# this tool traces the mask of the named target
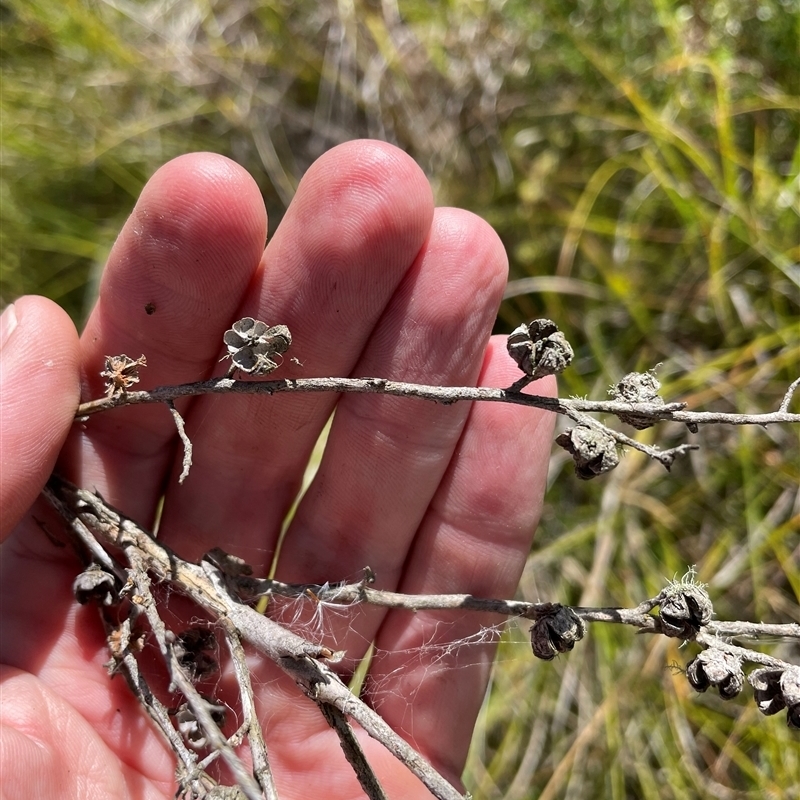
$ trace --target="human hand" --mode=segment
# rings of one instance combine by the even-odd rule
[[[501,341],[489,337],[506,280],[506,256],[490,226],[465,211],[435,208],[424,174],[406,155],[389,145],[363,141],[342,145],[323,156],[306,174],[282,223],[265,251],[266,217],[258,187],[240,167],[217,155],[194,154],[175,159],[149,181],[109,257],[97,301],[80,341],[65,314],[42,298],[24,298],[15,304],[17,325],[3,343],[0,481],[3,537],[0,587],[2,686],[0,751],[3,797],[174,797],[173,757],[120,678],[107,678],[105,638],[94,608],[76,606],[70,587],[79,566],[70,548],[57,548],[40,528],[58,525],[40,500],[29,512],[70,429],[82,381],[83,400],[103,395],[101,372],[105,354],[147,355],[141,387],[174,384],[221,374],[222,332],[243,315],[290,327],[294,344],[276,377],[375,376],[429,384],[510,386],[520,375]],[[195,559],[215,545],[240,556],[265,575],[314,445],[335,405],[336,414],[320,469],[296,511],[281,549],[276,578],[302,583],[356,579],[367,564],[376,572],[378,589],[507,597],[515,591],[540,511],[552,431],[552,414],[503,404],[440,405],[381,395],[202,396],[181,407],[195,452],[188,481],[177,485],[181,456],[171,416],[161,407],[118,408],[71,429],[58,469],[77,484],[98,490],[108,502],[149,528],[165,496],[158,537],[187,559]],[[373,640],[377,651],[361,694],[452,783],[458,784],[492,661],[493,643],[447,648],[496,620],[479,615],[371,610],[327,625],[325,644],[347,652],[348,664],[356,664]],[[254,682],[280,797],[361,797],[335,735],[296,687],[267,665],[255,669]],[[361,737],[367,756],[391,797],[429,797],[419,782],[376,742]],[[538,394],[554,390],[548,379],[535,385]]]

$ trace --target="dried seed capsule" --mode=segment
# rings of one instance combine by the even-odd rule
[[[659,618],[661,623],[662,632],[667,636],[686,640],[693,639],[702,627],[709,623],[713,615],[713,606],[704,586],[685,579],[671,585],[661,593]]]
[[[564,335],[552,321],[547,319],[535,319],[531,323],[519,325],[509,336],[507,342],[508,352],[524,373],[534,379],[562,372],[571,362],[574,356],[573,350]]]
[[[755,701],[761,713],[768,716],[774,715],[786,707],[781,686],[782,669],[767,667],[754,670],[748,676],[748,681],[753,688]]]
[[[573,456],[576,474],[580,479],[587,480],[614,469],[620,463],[614,439],[604,432],[585,425],[579,425],[573,428],[568,428],[556,438],[555,442]]]
[[[800,705],[800,667],[796,666],[790,666],[785,668],[781,677],[780,684],[787,706]]]
[[[268,327],[265,323],[246,316],[234,323],[231,328],[224,333],[223,340],[228,350],[228,354],[235,367],[250,374],[268,374],[280,365],[273,357],[284,354],[291,344],[291,335],[287,326],[283,325]]]
[[[551,608],[535,621],[530,631],[532,648],[534,655],[543,660],[552,660],[559,653],[571,651],[575,643],[583,638],[586,629],[583,620],[569,607],[554,603]]]
[[[203,749],[208,743],[206,735],[188,703],[184,703],[175,710],[170,710],[170,714],[175,717],[178,729],[188,743],[195,749]],[[226,706],[215,703],[207,697],[203,697],[207,704],[208,710],[214,723],[220,728],[224,725],[226,714]]]
[[[631,403],[648,402],[656,402],[660,399],[658,393],[661,387],[660,383],[656,378],[653,369],[643,373],[633,372],[626,374],[609,392],[613,399]]]
[[[744,674],[740,658],[716,648],[711,648],[703,651],[687,665],[686,673],[690,684],[699,692],[704,692],[711,686],[717,687],[722,698],[727,700],[735,697],[741,692],[744,682]]]
[[[76,599],[82,605],[92,601],[105,606],[111,606],[120,601],[115,576],[102,568],[99,564],[94,563],[77,576],[73,583],[72,589]]]
[[[129,388],[140,380],[138,372],[140,367],[147,365],[146,358],[143,354],[137,359],[133,359],[124,354],[111,356],[105,356],[105,369],[99,373],[106,381],[106,397],[124,396]]]
[[[646,403],[664,405],[664,400],[658,395],[661,385],[652,370],[644,373],[633,372],[626,375],[614,386],[608,391],[612,399],[629,403]],[[618,417],[621,421],[641,430],[651,427],[654,423],[649,417],[634,413],[618,413]]]
[[[780,680],[780,686],[783,698],[787,708],[787,723],[791,728],[800,729],[800,667],[796,666],[790,666],[784,670]]]
[[[193,681],[202,681],[218,671],[219,666],[215,657],[209,652],[215,649],[216,641],[213,631],[207,628],[194,627],[184,631],[177,636],[173,646],[173,651],[179,663]]]

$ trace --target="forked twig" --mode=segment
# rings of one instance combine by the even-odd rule
[[[308,585],[253,578],[237,559],[215,548],[197,564],[187,562],[94,494],[52,476],[44,494],[68,524],[92,565],[74,583],[78,599],[128,608],[114,623],[106,609],[103,613],[112,653],[111,672],[119,669],[177,756],[179,794],[200,798],[220,789],[204,768],[220,755],[247,800],[278,800],[242,642],[246,642],[277,665],[314,701],[333,730],[364,791],[371,800],[386,800],[385,793],[350,724],[351,719],[401,761],[439,800],[463,800],[463,796],[361,699],[355,696],[328,665],[344,655],[300,636],[250,606],[260,597],[277,595],[343,605],[368,604],[411,611],[455,609],[494,613],[530,620],[532,653],[546,661],[570,650],[585,634],[587,623],[614,623],[694,642],[705,648],[686,667],[687,680],[700,692],[714,686],[726,700],[742,691],[745,662],[760,666],[748,676],[760,710],[767,715],[787,707],[788,725],[800,727],[800,668],[729,641],[776,635],[800,641],[800,626],[716,621],[705,585],[696,583],[694,569],[636,608],[593,608],[481,598],[470,595],[409,595],[373,588],[374,576],[368,567],[359,583]],[[661,421],[681,422],[694,433],[701,424],[760,425],[800,422],[800,415],[788,411],[800,377],[788,388],[777,411],[750,415],[687,411],[685,403],[664,403],[654,372],[628,374],[611,390],[612,400],[601,402],[526,394],[523,390],[535,379],[562,371],[572,358],[572,349],[552,321],[536,320],[515,330],[508,339],[508,350],[524,375],[509,388],[427,386],[375,378],[316,378],[269,381],[235,380],[236,371],[262,376],[276,370],[292,339],[286,326],[270,326],[248,317],[237,322],[223,337],[232,363],[227,377],[144,391],[130,391],[147,359],[118,356],[106,358],[107,396],[78,406],[78,419],[131,404],[166,403],[185,449],[179,483],[187,478],[192,459],[192,445],[174,400],[204,394],[321,392],[382,394],[452,404],[456,402],[502,402],[537,408],[567,416],[575,423],[555,440],[573,456],[579,478],[591,478],[616,467],[620,445],[640,450],[669,469],[676,457],[697,447],[686,443],[666,450],[640,442],[592,418],[589,414],[608,413],[639,430]],[[223,734],[219,718],[222,708],[200,694],[192,682],[215,661],[204,652],[208,632],[174,634],[160,618],[152,582],[169,584],[214,618],[224,633],[238,685],[243,722],[229,739]],[[139,668],[136,621],[145,618],[159,648],[172,690],[178,690],[186,701],[177,712],[169,712],[150,689]],[[252,771],[235,750],[246,739],[250,747]],[[211,752],[201,761],[191,748],[210,748]],[[108,550],[124,553],[124,566]]]
[[[204,730],[224,755],[228,746],[217,725],[208,718],[204,700],[191,694],[186,676],[176,663],[163,623],[153,611],[148,600],[150,574],[181,592],[216,619],[225,618],[241,637],[276,664],[293,679],[314,702],[332,707],[355,721],[373,738],[379,741],[417,776],[439,800],[463,800],[463,796],[377,714],[352,693],[336,674],[323,661],[337,657],[329,648],[309,642],[230,595],[228,578],[212,563],[205,561],[200,565],[187,562],[134,523],[117,512],[92,493],[73,486],[62,479],[52,476],[48,485],[52,494],[61,500],[60,509],[71,527],[82,526],[91,530],[105,546],[123,549],[135,574],[136,588],[151,627],[155,633],[171,679],[183,693]],[[234,752],[228,762],[240,777]],[[253,691],[240,685],[240,691]]]
[[[219,549],[199,564],[188,563],[97,496],[53,476],[47,490],[72,528],[97,539],[97,546],[121,548],[128,561],[129,584],[134,606],[143,612],[158,643],[171,681],[184,695],[194,717],[213,750],[223,756],[248,800],[277,797],[255,711],[254,699],[240,638],[278,665],[314,701],[335,731],[369,798],[385,796],[346,719],[354,721],[400,760],[441,800],[464,798],[378,715],[350,691],[328,664],[341,656],[323,645],[310,642],[247,605],[260,596],[272,594],[345,605],[364,603],[413,611],[455,609],[497,613],[532,620],[531,638],[534,654],[547,660],[570,650],[584,635],[587,622],[627,624],[642,632],[662,634],[696,642],[706,649],[687,668],[687,677],[701,692],[713,684],[727,697],[739,692],[744,680],[741,664],[749,662],[769,671],[755,679],[753,685],[775,687],[780,676],[798,668],[776,658],[730,643],[727,638],[779,635],[800,640],[800,625],[765,625],[712,621],[713,610],[704,586],[695,582],[693,571],[634,608],[572,608],[554,603],[529,603],[480,598],[469,595],[409,595],[373,589],[374,574],[367,569],[363,580],[355,584],[313,585],[254,579],[240,571],[222,571],[227,557]],[[248,771],[210,713],[208,701],[199,694],[177,658],[173,637],[161,620],[151,588],[151,575],[187,596],[222,625],[233,658],[245,720],[242,729],[250,741],[255,778]],[[203,786],[202,766],[165,721],[164,711],[140,677],[132,648],[118,656],[132,687],[179,756],[182,785]]]

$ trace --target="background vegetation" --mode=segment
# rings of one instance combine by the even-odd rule
[[[0,5],[3,117],[0,194],[0,290],[5,301],[27,291],[47,294],[81,320],[107,251],[148,176],[167,159],[189,150],[212,149],[232,156],[259,180],[275,227],[305,169],[322,151],[345,139],[368,135],[394,141],[415,157],[431,176],[440,203],[469,207],[493,223],[509,248],[513,280],[497,323],[498,332],[539,314],[557,320],[577,350],[576,365],[563,376],[562,393],[603,398],[607,387],[631,369],[658,368],[666,399],[686,399],[692,408],[756,412],[774,408],[800,367],[800,0],[579,0],[476,0],[461,2],[333,0],[6,0]],[[800,798],[800,742],[781,717],[760,718],[748,691],[735,702],[693,693],[675,665],[686,665],[693,648],[596,625],[576,651],[550,664],[533,661],[523,631],[512,630],[503,645],[465,777],[478,798]],[[582,604],[635,605],[694,563],[710,587],[719,618],[800,622],[800,457],[797,430],[707,430],[694,436],[703,448],[667,472],[632,452],[607,478],[581,485],[560,453],[553,454],[547,510],[519,595]],[[664,426],[638,435],[671,445],[688,435],[683,428]],[[774,642],[772,651],[799,664],[798,646]]]

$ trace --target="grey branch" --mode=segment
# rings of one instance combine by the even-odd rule
[[[414,773],[438,800],[463,800],[463,796],[377,714],[352,693],[336,674],[323,661],[337,656],[330,648],[309,642],[231,596],[228,587],[230,578],[208,560],[199,565],[184,560],[137,525],[107,505],[96,495],[53,476],[48,483],[50,494],[59,500],[58,509],[72,528],[79,527],[90,530],[106,546],[123,549],[135,575],[137,593],[159,645],[172,681],[184,694],[204,731],[228,762],[248,799],[263,796],[248,774],[242,774],[238,758],[210,717],[204,700],[192,692],[193,686],[176,662],[174,653],[149,591],[149,574],[168,583],[218,619],[226,619],[244,640],[268,657],[289,675],[315,703],[328,705],[354,720],[372,737],[381,743]]]
[[[166,403],[173,417],[179,437],[184,447],[184,455],[182,461],[182,470],[178,480],[179,484],[182,484],[188,476],[191,467],[193,450],[191,441],[186,433],[184,420],[175,406],[173,401],[169,399]]]
[[[604,413],[616,416],[622,421],[635,420],[636,427],[645,427],[658,421],[674,421],[684,423],[694,432],[700,424],[758,425],[800,422],[800,415],[787,412],[790,399],[800,380],[794,382],[787,392],[778,411],[759,414],[744,414],[686,411],[686,403],[641,402],[564,399],[522,393],[533,378],[529,374],[524,376],[507,389],[488,387],[443,387],[393,381],[382,378],[312,378],[269,381],[236,380],[229,376],[201,382],[155,388],[151,391],[115,392],[103,398],[83,403],[77,409],[76,418],[83,420],[96,413],[124,406],[164,402],[170,409],[184,447],[183,467],[178,483],[183,483],[191,467],[192,448],[181,417],[173,404],[177,398],[207,394],[264,394],[321,392],[378,394],[427,400],[447,405],[457,402],[502,402],[533,407],[567,416],[579,425],[610,436],[614,443],[636,449],[662,464],[668,471],[676,458],[698,447],[692,444],[683,444],[665,450],[636,440],[588,416],[592,413]],[[598,471],[590,469],[580,477],[591,477]]]
[[[535,621],[551,613],[554,604],[484,598],[466,594],[443,594],[411,595],[371,588],[370,584],[374,578],[371,570],[366,567],[364,580],[354,583],[316,584],[290,584],[270,579],[254,579],[247,576],[237,576],[231,579],[236,585],[241,596],[246,599],[277,595],[293,598],[303,598],[310,602],[322,602],[346,606],[362,603],[411,611],[455,609],[493,613]],[[636,608],[602,607],[596,608],[572,607],[577,616],[586,622],[623,624],[638,628],[642,632],[661,633],[659,619],[649,613],[660,603],[661,596],[641,602]],[[729,621],[711,621],[705,629],[718,636],[754,639],[782,637],[800,640],[800,623],[776,624]],[[219,561],[221,552],[217,549],[215,559]]]
[[[147,682],[140,672],[138,662],[132,653],[128,651],[121,658],[121,669],[133,693],[140,701],[153,721],[164,736],[179,760],[176,776],[182,791],[192,789],[194,794],[200,794],[198,783],[202,784],[202,779],[198,774],[197,755],[188,748],[171,723],[168,710],[152,692]]]
[[[800,386],[800,377],[796,378],[788,388],[780,405],[779,412],[787,412],[793,395]]]
[[[503,402],[538,408],[568,416],[577,413],[637,414],[655,420],[699,424],[766,425],[780,423],[800,423],[800,414],[788,413],[788,401],[786,397],[779,410],[761,414],[746,414],[686,411],[686,403],[629,403],[618,401],[596,401],[556,398],[529,394],[492,387],[444,387],[401,382],[380,378],[310,378],[267,381],[220,378],[199,382],[160,387],[147,391],[128,392],[124,395],[101,398],[80,404],[76,412],[77,419],[119,407],[173,401],[177,398],[207,394],[271,394],[301,392],[368,393],[423,399],[448,405],[459,401],[472,402]],[[796,388],[800,379],[791,385]]]
[[[348,762],[354,771],[369,800],[388,800],[383,788],[374,772],[369,764],[346,716],[336,707],[319,701],[318,705],[327,722],[339,737],[342,749]]]
[[[220,621],[225,632],[226,640],[230,652],[237,681],[241,689],[242,710],[245,717],[244,726],[246,727],[253,760],[253,771],[266,800],[279,800],[268,757],[262,730],[258,720],[246,657],[238,632],[227,618],[221,618]]]
[[[350,690],[327,664],[340,656],[322,644],[310,642],[247,605],[262,595],[278,595],[346,606],[363,603],[412,611],[454,609],[497,613],[531,620],[540,652],[548,659],[568,650],[583,636],[585,622],[627,624],[644,633],[660,633],[692,640],[709,651],[721,651],[740,660],[779,670],[794,668],[779,659],[732,643],[729,639],[773,636],[800,639],[800,626],[711,621],[713,611],[703,585],[694,582],[694,571],[634,608],[569,608],[558,604],[500,600],[464,595],[410,595],[373,589],[374,574],[366,567],[363,580],[349,584],[293,584],[251,578],[234,558],[217,549],[197,564],[186,562],[144,530],[108,506],[99,496],[53,476],[48,483],[47,496],[93,555],[107,546],[124,552],[129,565],[123,594],[129,595],[132,606],[146,617],[163,657],[171,683],[183,693],[199,730],[214,752],[200,764],[172,727],[166,712],[142,678],[133,652],[130,622],[118,638],[114,661],[176,753],[179,763],[177,775],[183,791],[201,797],[208,793],[211,779],[202,769],[218,753],[227,763],[247,800],[277,799],[261,730],[257,723],[253,693],[240,638],[271,659],[314,701],[338,735],[346,756],[369,798],[386,797],[353,733],[348,718],[397,756],[439,800],[464,800],[461,794]],[[167,582],[217,619],[226,635],[240,689],[244,723],[233,739],[227,740],[211,714],[211,704],[197,692],[175,653],[175,638],[162,622],[151,587],[151,580]],[[234,750],[246,733],[253,756],[252,775]],[[696,602],[708,600],[705,612]]]
[[[710,630],[699,633],[697,637],[697,642],[705,647],[718,649],[736,656],[744,661],[778,669],[785,669],[791,667],[787,662],[764,653],[732,644]]]
[[[230,768],[238,785],[248,800],[263,800],[263,796],[258,786],[219,728],[210,711],[206,700],[200,695],[179,663],[165,625],[159,614],[156,600],[151,591],[151,580],[148,575],[148,569],[152,564],[147,564],[134,539],[127,537],[117,543],[122,545],[131,567],[131,580],[136,590],[134,603],[143,609],[165,662],[172,686],[181,691],[205,736],[216,752],[220,753]]]

